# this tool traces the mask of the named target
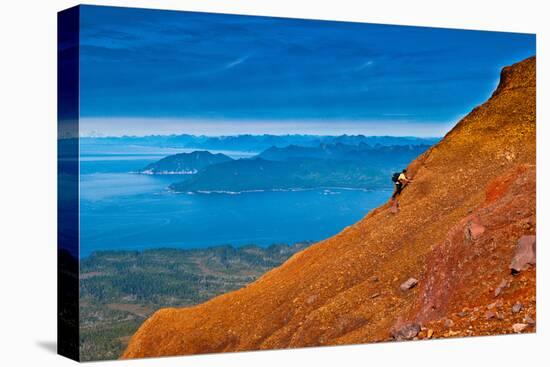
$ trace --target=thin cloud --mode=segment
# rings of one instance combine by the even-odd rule
[[[223,70],[227,70],[232,68],[246,61],[249,57],[250,56],[246,56],[239,58],[229,63],[224,66]]]
[[[294,19],[251,17],[218,14],[171,12],[103,7],[83,7],[81,12],[80,69],[81,90],[80,116],[122,118],[127,117],[192,119],[196,116],[211,119],[231,119],[239,128],[244,120],[300,120],[300,130],[309,131],[308,124],[316,125],[318,120],[401,120],[400,126],[428,130],[432,123],[419,127],[418,122],[447,121],[484,101],[494,88],[501,67],[535,53],[535,36],[497,32],[482,32],[339,22],[317,22]],[[86,130],[92,134],[122,133],[137,128],[132,123],[110,126],[111,121],[96,121],[98,125],[88,124]],[[320,126],[325,131],[346,127],[360,132],[362,124],[377,131],[393,131],[390,126],[357,122],[353,124],[331,124]],[[177,131],[181,125],[153,125],[150,120],[133,133],[146,133],[151,130]],[[263,126],[279,132],[293,127],[276,124]],[[247,125],[247,129],[260,130],[260,126]],[[200,130],[202,123],[187,126]]]
[[[367,61],[366,61],[354,69],[356,71],[360,71],[370,67],[374,64],[374,62],[373,60],[369,60]]]

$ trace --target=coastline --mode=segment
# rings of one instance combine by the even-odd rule
[[[295,192],[331,190],[356,191],[366,192],[383,191],[392,191],[392,188],[365,188],[343,187],[323,186],[307,188],[284,188],[262,189],[253,189],[237,191],[221,190],[206,190],[186,191],[186,192],[174,190],[169,185],[168,190],[171,192],[177,194],[191,195],[200,194],[207,195],[216,194],[237,195],[249,193],[277,192]]]

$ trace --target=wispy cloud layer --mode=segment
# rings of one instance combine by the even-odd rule
[[[244,62],[248,59],[248,56],[244,56],[246,57],[242,57],[235,60],[226,64],[224,68],[225,70],[230,69]]]
[[[81,15],[81,115],[99,125],[91,129],[105,134],[134,129],[130,118],[148,120],[150,133],[166,129],[161,125],[167,121],[300,121],[302,125],[324,121],[354,121],[354,127],[367,122],[400,120],[403,126],[428,126],[439,129],[457,116],[464,114],[489,96],[497,81],[501,67],[535,54],[535,39],[533,35],[410,27],[182,12],[84,6]],[[107,116],[111,124],[102,123]]]

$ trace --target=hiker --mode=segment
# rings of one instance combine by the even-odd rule
[[[413,181],[406,176],[407,169],[402,169],[404,170],[400,173],[398,172],[393,174],[392,179],[395,185],[395,188],[391,198],[395,201],[397,197],[408,183],[412,182]]]

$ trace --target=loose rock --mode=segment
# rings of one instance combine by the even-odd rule
[[[504,289],[508,288],[510,284],[510,281],[505,279],[501,281],[501,282],[495,290],[494,294],[496,298],[497,297],[502,293]]]
[[[534,266],[536,263],[536,235],[523,235],[518,241],[516,246],[516,250],[511,262],[510,267],[512,274],[516,274],[523,270],[525,270],[530,266]]]
[[[517,303],[513,305],[511,310],[513,314],[514,313],[518,313],[523,309],[523,305],[521,303]]]
[[[479,220],[474,220],[470,222],[469,223],[465,230],[465,236],[468,241],[474,241],[480,237],[485,231],[485,227],[480,223],[479,224]]]
[[[406,291],[411,289],[415,287],[418,283],[418,280],[412,277],[408,279],[408,280],[401,284],[400,288],[402,291]]]
[[[454,322],[450,319],[446,319],[444,323],[444,326],[447,328],[451,328],[454,324]]]
[[[515,333],[520,333],[525,330],[528,326],[527,324],[521,323],[517,323],[513,325],[512,328]]]
[[[393,328],[390,333],[393,338],[398,341],[403,340],[410,340],[416,337],[419,333],[421,329],[420,325],[417,323],[409,323]]]
[[[462,318],[465,317],[466,317],[470,314],[466,311],[460,311],[462,312],[458,312],[457,315],[458,316]]]

